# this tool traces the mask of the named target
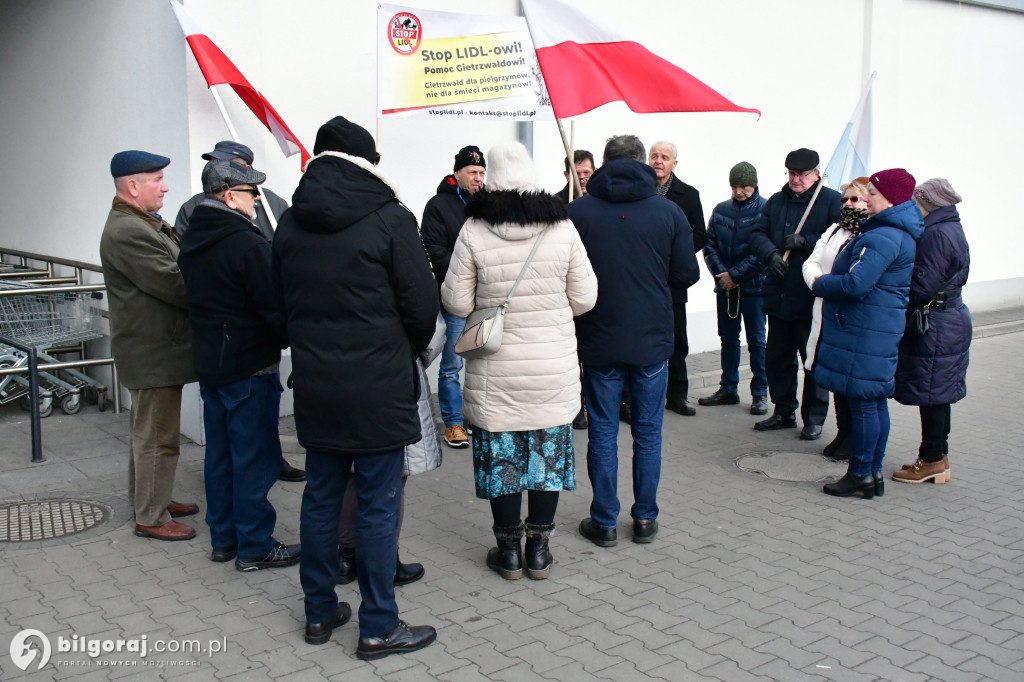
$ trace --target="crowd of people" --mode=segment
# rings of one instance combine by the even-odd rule
[[[359,657],[368,660],[424,648],[437,638],[433,627],[408,625],[399,618],[394,588],[422,579],[426,568],[399,560],[406,479],[441,466],[441,447],[471,448],[476,495],[490,504],[494,542],[483,562],[506,580],[548,578],[555,560],[551,545],[560,492],[576,489],[575,429],[587,429],[587,473],[593,490],[589,516],[578,522],[579,535],[604,548],[618,544],[618,432],[622,421],[632,430],[632,541],[645,544],[656,540],[664,412],[694,417],[687,384],[687,289],[699,281],[698,253],[713,278],[721,349],[721,383],[699,406],[739,405],[740,329],[744,329],[750,364],[750,414],[769,416],[753,425],[759,431],[796,428],[799,409],[804,440],[819,439],[833,394],[838,433],[822,454],[848,463],[847,475],[823,488],[830,496],[883,495],[882,465],[889,433],[888,398],[920,407],[922,435],[918,458],[892,475],[898,483],[948,482],[951,405],[964,397],[972,321],[961,296],[971,260],[952,185],[940,177],[920,184],[904,169],[882,170],[831,189],[824,185],[817,152],[799,148],[785,157],[788,183],[765,199],[753,164],[740,161],[729,171],[730,198],[716,205],[706,226],[699,191],[676,176],[678,150],[665,140],[646,148],[633,134],[608,139],[599,168],[587,150],[565,159],[566,188],[554,195],[540,190],[530,152],[520,143],[461,147],[418,223],[380,167],[375,141],[366,130],[339,115],[322,126],[291,205],[266,189],[249,147],[225,140],[203,156],[202,192],[181,207],[174,227],[161,218],[168,158],[132,149],[110,160],[116,195],[100,243],[109,298],[112,352],[123,383],[132,395],[129,490],[139,537],[173,541],[193,539],[196,529],[174,519],[199,513],[198,504],[172,501],[183,385],[198,380],[204,409],[206,510],[212,558],[246,572],[300,564],[308,644],[324,644],[353,614],[335,586],[359,581]],[[307,453],[304,472],[283,460],[278,431],[281,352],[290,347],[297,437]],[[304,481],[298,545],[275,540],[276,512],[267,495],[276,480]],[[468,346],[467,317],[489,307],[497,311],[499,344]],[[426,369],[439,357],[437,415]]]

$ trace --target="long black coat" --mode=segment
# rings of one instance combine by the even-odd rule
[[[764,313],[785,320],[811,319],[812,314],[813,296],[802,277],[802,266],[821,235],[830,225],[839,221],[841,204],[839,192],[823,187],[800,233],[807,239],[807,251],[793,251],[788,259],[789,269],[784,278],[780,279],[768,274],[763,287]],[[797,197],[788,184],[769,198],[760,216],[751,231],[750,244],[751,252],[766,266],[773,251],[784,255],[786,236],[794,233],[816,187],[815,185]]]
[[[680,180],[673,172],[669,181],[669,187],[665,197],[681,208],[692,230],[694,250],[697,254],[704,248],[707,242],[704,214],[698,190],[694,187]],[[671,286],[672,298],[674,303],[687,302],[687,288]]]
[[[438,292],[425,251],[419,238],[415,217],[398,201],[392,188],[364,161],[323,154],[311,160],[293,198],[293,207],[282,216],[273,244],[274,280],[282,294],[292,352],[296,426],[299,442],[309,450],[350,454],[373,454],[398,450],[422,438],[417,411],[418,377],[414,358],[430,344],[439,310]]]
[[[956,206],[940,207],[924,218],[925,231],[917,243],[917,251],[911,285],[910,307],[922,307],[941,289],[947,296],[946,310],[931,310],[929,317],[930,330],[923,336],[905,335],[900,345],[894,399],[905,405],[941,405],[955,403],[966,396],[966,374],[969,361],[969,348],[972,337],[972,322],[969,310],[960,297],[962,287],[968,280],[970,260],[968,245]],[[942,287],[951,278],[952,282]]]

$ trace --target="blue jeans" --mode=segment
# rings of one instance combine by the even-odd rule
[[[455,345],[465,325],[465,319],[443,311],[443,315],[446,325],[446,341],[441,356],[438,379],[438,401],[443,421],[446,427],[463,423],[462,406],[463,406],[459,374],[463,366],[463,359],[454,352]]]
[[[394,580],[398,555],[397,534],[400,511],[404,448],[390,452],[361,455],[344,455],[308,450],[306,460],[307,483],[303,494],[300,516],[300,536],[303,549],[300,566],[300,580],[305,596],[305,614],[308,623],[328,623],[339,605],[335,587],[340,567],[338,545],[339,518],[349,477],[355,476],[355,491],[358,499],[355,532],[355,553],[359,588],[362,600],[358,616],[360,637],[380,637],[389,633],[398,625],[398,611],[394,591]]]
[[[619,424],[619,410],[624,384],[628,382],[631,392],[631,431],[633,438],[633,483],[634,503],[629,514],[636,520],[652,520],[658,517],[657,492],[660,479],[662,438],[661,434],[668,381],[667,360],[647,367],[620,366],[584,366],[584,388],[589,418],[587,462],[589,478],[593,489],[593,498],[590,510],[594,524],[605,529],[615,528],[620,507],[617,495],[617,473],[618,467],[617,440]]]
[[[881,472],[890,428],[890,420],[888,410],[888,403],[886,399],[872,400],[860,400],[848,398],[850,410],[850,424],[853,449],[849,462],[849,474],[862,477]]]
[[[721,341],[721,359],[722,375],[720,383],[722,390],[734,393],[738,392],[739,375],[738,371],[741,354],[740,335],[741,325],[745,329],[751,370],[753,374],[750,385],[751,394],[755,396],[766,396],[768,392],[768,384],[765,369],[766,325],[766,317],[762,310],[763,298],[759,296],[746,296],[741,294],[742,288],[717,293],[717,309],[718,331]]]
[[[279,373],[252,376],[224,386],[199,385],[204,408],[206,447],[204,471],[207,503],[206,522],[210,529],[212,547],[219,549],[237,548],[238,557],[247,560],[261,559],[276,545],[273,536],[277,514],[266,496],[280,473],[282,453],[278,430],[281,387]]]

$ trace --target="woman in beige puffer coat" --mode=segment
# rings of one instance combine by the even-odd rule
[[[580,384],[573,317],[589,311],[597,301],[597,281],[579,236],[559,198],[536,190],[534,165],[521,143],[506,143],[490,149],[487,184],[467,205],[468,218],[459,235],[441,292],[444,309],[463,317],[477,309],[501,304],[506,298],[538,238],[542,240],[511,301],[505,317],[501,349],[489,356],[467,360],[463,393],[465,417],[474,425],[473,446],[476,495],[491,502],[497,546],[489,551],[486,564],[507,579],[519,579],[524,571],[533,579],[547,578],[552,561],[547,542],[553,529],[559,491],[576,489],[572,421],[580,409]],[[520,518],[522,491],[527,490],[529,512],[524,526]],[[524,530],[527,537],[525,556],[520,545]]]

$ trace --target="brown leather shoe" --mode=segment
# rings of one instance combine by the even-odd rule
[[[160,526],[144,526],[136,523],[134,534],[137,536],[150,538],[167,541],[176,541],[187,540],[195,537],[196,533],[195,529],[181,523],[172,520]]]
[[[927,482],[931,482],[935,484],[943,484],[947,481],[945,468],[942,461],[931,463],[919,459],[907,468],[894,472],[892,476],[893,480],[900,482],[916,484]]]
[[[167,509],[170,515],[175,518],[180,517],[184,517],[196,514],[199,512],[199,506],[194,503],[182,503],[173,501],[168,505]]]

